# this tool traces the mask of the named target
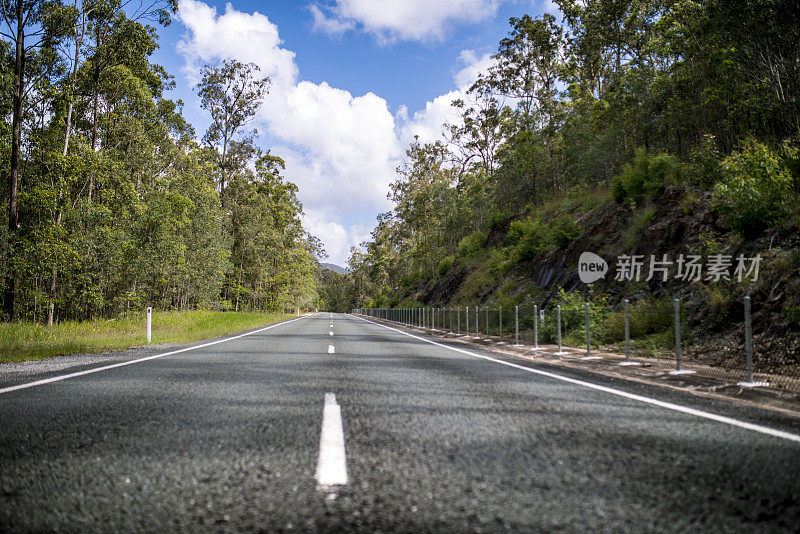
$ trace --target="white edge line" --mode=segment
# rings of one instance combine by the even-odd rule
[[[589,388],[648,404],[718,422],[795,442],[800,444],[800,435],[795,434],[727,417],[700,410],[631,393],[541,370],[528,367],[483,355],[423,338],[383,324],[377,323],[363,317],[355,316],[365,321],[416,339],[422,341],[468,355],[503,365],[539,375]]]
[[[0,394],[2,394],[24,389],[56,382],[103,371],[147,361],[214,345],[248,336],[262,332],[278,326],[288,324],[305,318],[304,316],[273,324],[263,328],[242,334],[198,345],[164,353],[118,363],[53,377],[32,382],[7,387],[0,389]]]

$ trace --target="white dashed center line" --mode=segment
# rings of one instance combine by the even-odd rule
[[[315,477],[318,485],[318,489],[327,491],[336,486],[346,485],[348,481],[341,412],[340,408],[333,393],[326,393],[323,412],[318,463]]]

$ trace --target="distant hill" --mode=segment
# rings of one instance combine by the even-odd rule
[[[335,272],[339,274],[345,274],[350,271],[346,268],[335,264],[327,263],[320,263],[321,268],[330,270]]]

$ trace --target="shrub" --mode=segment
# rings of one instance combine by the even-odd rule
[[[682,165],[673,155],[661,153],[651,157],[644,149],[638,149],[633,161],[623,166],[621,174],[614,179],[612,186],[612,194],[617,202],[622,202],[627,199],[632,200],[637,206],[641,206],[646,200],[656,200],[662,195],[667,185],[680,183],[683,173]]]
[[[728,216],[728,220],[732,229],[749,238],[756,236],[765,229],[779,222],[790,213],[790,202],[797,202],[797,196],[793,190],[793,177],[784,157],[789,151],[788,147],[784,147],[784,154],[772,150],[764,144],[750,140],[742,152],[728,156],[721,165],[722,179],[714,188],[713,198],[715,209]]]
[[[704,188],[710,188],[721,179],[720,164],[722,160],[722,156],[718,148],[714,136],[710,135],[706,135],[699,144],[694,147],[691,152],[689,158],[689,164],[688,177],[690,182]]]
[[[475,255],[483,249],[487,237],[486,234],[480,231],[476,231],[461,240],[458,245],[456,255],[461,258],[467,258]]]
[[[566,215],[556,218],[552,225],[552,233],[554,242],[559,248],[564,249],[568,248],[570,244],[574,241],[581,232],[581,228],[578,224],[574,222],[570,216]]]
[[[454,256],[447,256],[438,264],[437,272],[439,276],[443,276],[452,268],[454,261]]]
[[[505,241],[508,246],[508,258],[511,263],[518,263],[530,259],[539,254],[547,251],[551,245],[551,240],[550,233],[544,224],[537,218],[527,218],[511,222],[507,236]]]
[[[632,339],[643,338],[672,331],[673,325],[673,304],[669,299],[649,300],[634,301],[630,305],[630,335]],[[603,342],[610,343],[624,341],[624,311],[608,314],[603,323],[601,329]]]

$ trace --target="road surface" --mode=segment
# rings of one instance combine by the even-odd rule
[[[324,531],[484,532],[523,531],[796,531],[800,522],[800,425],[789,416],[679,392],[486,353],[346,315],[322,313],[174,353],[167,350],[153,358],[111,368],[94,365],[78,376],[47,375],[43,384],[0,379],[0,531]]]

